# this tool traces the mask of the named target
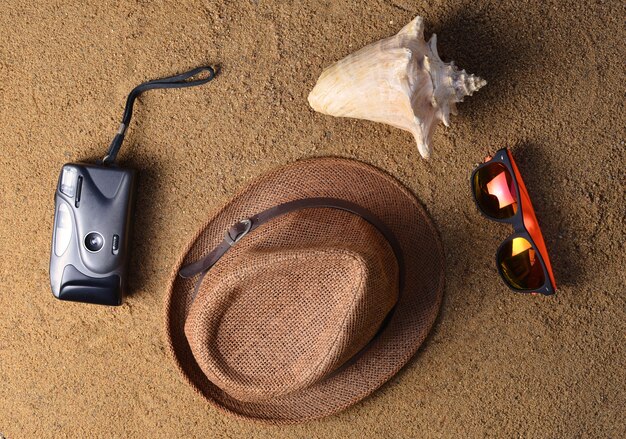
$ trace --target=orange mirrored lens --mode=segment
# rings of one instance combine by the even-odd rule
[[[483,167],[476,172],[473,183],[475,199],[483,212],[487,215],[494,218],[501,219],[511,218],[516,214],[518,207],[517,199],[512,177],[507,168],[502,163],[492,163]]]
[[[539,256],[527,239],[519,237],[516,237],[507,241],[501,248],[498,254],[498,263],[505,279],[512,287],[522,290],[533,290],[538,289],[545,284],[545,278]]]

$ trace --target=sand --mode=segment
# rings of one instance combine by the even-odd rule
[[[117,438],[234,437],[276,438],[413,437],[625,437],[625,212],[624,5],[618,1],[504,1],[278,2],[257,1],[77,2],[6,0],[0,16],[0,86],[2,146],[0,157],[0,431],[6,438],[112,437]],[[183,381],[167,351],[163,330],[165,285],[174,261],[206,217],[251,179],[276,166],[301,158],[326,155],[353,157],[375,165],[395,175],[421,199],[437,225],[446,248],[446,293],[440,316],[425,346],[403,371],[372,396],[341,414],[303,425],[271,427],[235,419],[212,408]],[[211,85],[187,90],[150,92],[140,98],[120,163],[140,170],[130,294],[121,307],[111,308],[56,301],[49,291],[48,263],[56,179],[63,162],[100,159],[117,127],[126,95],[138,82],[179,72],[206,63],[221,63],[222,73]],[[314,114],[305,99],[323,67],[364,45],[394,33],[417,14],[426,17],[426,34],[438,33],[440,56],[488,79],[488,85],[461,105],[450,129],[439,126],[433,138],[434,152],[429,162],[420,158],[410,134],[384,125]],[[508,226],[487,221],[479,215],[470,196],[468,177],[484,156],[506,145],[513,149],[535,205],[553,261],[559,290],[555,297],[532,297],[510,293],[496,274],[493,252],[511,231]]]

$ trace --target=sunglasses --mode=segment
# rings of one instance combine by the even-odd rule
[[[474,171],[471,178],[472,190],[477,207],[483,215],[492,220],[511,224],[515,232],[501,244],[497,252],[496,261],[499,273],[509,287],[516,292],[529,293],[554,294],[556,285],[545,243],[528,193],[511,152],[506,148],[500,150]]]

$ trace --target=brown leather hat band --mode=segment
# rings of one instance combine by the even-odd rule
[[[319,197],[296,200],[275,206],[253,216],[239,221],[232,226],[227,232],[224,240],[205,257],[193,263],[184,266],[179,270],[179,275],[184,278],[190,278],[207,271],[234,245],[246,235],[265,223],[277,217],[306,208],[332,208],[346,211],[358,215],[376,228],[383,235],[390,245],[397,260],[400,275],[399,284],[401,291],[403,284],[403,257],[401,247],[391,230],[376,216],[366,209],[354,203],[340,199]]]

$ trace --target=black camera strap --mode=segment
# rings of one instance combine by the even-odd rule
[[[216,74],[216,68],[211,66],[202,66],[178,75],[149,81],[143,83],[134,88],[128,95],[121,124],[118,131],[110,145],[107,153],[101,162],[104,164],[109,164],[114,162],[123,142],[127,128],[131,120],[133,107],[136,98],[142,93],[148,90],[155,89],[180,88],[191,87],[205,84],[213,79]],[[204,78],[200,79],[188,80],[206,71],[208,75]]]

